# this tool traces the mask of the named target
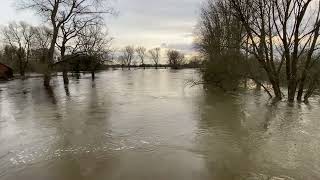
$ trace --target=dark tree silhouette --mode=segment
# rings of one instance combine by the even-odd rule
[[[184,60],[184,54],[183,54],[176,50],[168,50],[167,52],[168,62],[171,67],[171,68],[176,69],[177,69],[183,64]]]
[[[62,25],[75,17],[79,17],[77,19],[86,18],[93,15],[98,16],[102,16],[107,13],[112,13],[113,10],[105,5],[109,1],[103,0],[70,0],[66,1],[62,0],[21,0],[20,7],[26,9],[32,9],[43,18],[50,23],[52,31],[51,41],[48,54],[47,62],[47,66],[44,75],[44,86],[48,87],[50,84],[51,75],[52,67],[54,63],[54,54],[58,38],[60,31]]]
[[[146,52],[146,48],[145,48],[141,46],[142,47],[138,47],[136,50],[137,56],[139,57],[141,64],[145,70],[145,62]]]
[[[121,50],[121,54],[119,58],[119,59],[123,66],[124,64],[127,65],[128,69],[130,69],[132,62],[132,61],[134,58],[135,53],[135,49],[134,46],[127,46]]]
[[[160,59],[161,54],[159,53],[161,53],[161,49],[159,48],[156,48],[152,49],[148,51],[150,56],[153,61],[155,65],[156,70],[158,67],[158,66]]]
[[[3,28],[3,34],[5,43],[9,45],[15,52],[18,61],[19,69],[20,74],[22,78],[24,78],[26,69],[28,65],[31,55],[31,48],[34,46],[35,42],[35,28],[23,22],[19,22],[21,23],[12,23],[7,26]]]

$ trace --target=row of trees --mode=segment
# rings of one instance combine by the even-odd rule
[[[139,59],[140,63],[140,64],[144,69],[146,66],[146,59],[148,58],[152,60],[156,69],[158,68],[160,62],[161,56],[161,48],[156,48],[148,50],[144,47],[140,46],[141,47],[134,48],[134,46],[126,46],[125,48],[121,49],[120,54],[118,58],[118,62],[123,65],[126,65],[129,69],[132,64],[135,57]],[[184,54],[176,50],[169,49],[166,53],[168,60],[168,65],[174,69],[178,69],[185,62],[185,58]]]
[[[161,48],[156,48],[148,50],[142,46],[135,48],[132,46],[128,46],[118,51],[110,48],[111,38],[107,38],[107,34],[103,33],[102,26],[98,24],[80,24],[77,21],[77,28],[63,25],[56,46],[54,65],[55,69],[63,72],[65,84],[68,84],[68,71],[73,71],[88,70],[92,72],[92,76],[94,79],[94,73],[99,67],[107,61],[129,67],[133,65],[136,67],[138,59],[141,67],[151,66],[146,64],[146,60],[151,60],[157,69],[159,65],[161,56]],[[30,71],[44,73],[45,66],[47,61],[52,31],[47,26],[32,26],[24,22],[14,22],[2,28],[4,48],[0,51],[0,60],[14,68],[19,72],[21,77],[24,77],[27,70]],[[176,50],[167,50],[166,54],[168,61],[168,65],[177,70],[185,61],[184,55]],[[119,54],[117,58],[114,58],[115,54]]]
[[[54,61],[51,68],[53,69],[62,71],[65,83],[68,84],[68,78],[67,73],[74,65],[76,61],[83,60],[82,64],[86,66],[85,69],[91,71],[94,79],[94,73],[98,66],[104,63],[104,61],[109,59],[109,55],[111,55],[111,50],[110,46],[111,38],[108,38],[107,33],[103,31],[103,25],[95,23],[90,24],[86,22],[88,24],[81,24],[78,22],[72,26],[65,25],[61,26],[61,33],[55,46]],[[52,33],[51,29],[46,26],[40,26],[38,27],[32,26],[24,22],[20,22],[18,23],[14,22],[2,28],[2,37],[4,45],[1,54],[1,61],[2,61],[19,71],[21,77],[24,78],[27,68],[30,71],[34,71],[42,73],[45,73],[48,62],[48,56]]]
[[[23,22],[18,24],[16,23],[12,23],[6,27],[3,28],[2,32],[5,45],[3,52],[2,59],[3,60],[12,65],[14,62],[18,66],[19,72],[22,77],[25,76],[25,72],[28,65],[30,59],[33,57],[32,54],[37,54],[35,53],[41,51],[42,48],[47,49],[46,47],[40,47],[46,42],[40,42],[43,40],[49,38],[50,30],[40,27],[33,27]]]
[[[226,80],[248,78],[253,80],[260,85],[264,85],[264,80],[268,81],[272,90],[272,94],[267,87],[264,87],[268,93],[278,99],[282,99],[285,96],[280,87],[286,86],[288,101],[293,102],[296,98],[299,102],[303,98],[306,102],[318,87],[320,71],[318,62],[319,56],[320,5],[320,0],[314,0],[214,0],[208,0],[206,4],[202,9],[196,42],[197,46],[206,59],[205,80],[212,81],[218,84]],[[213,68],[217,66],[224,70]],[[225,72],[225,76],[220,74]]]
[[[142,66],[144,66],[146,57],[152,59],[157,69],[159,65],[161,54],[161,49],[159,48],[148,50],[142,47],[136,49],[132,46],[127,46],[120,52],[116,52],[110,48],[112,39],[107,35],[104,19],[105,14],[114,14],[113,9],[109,7],[109,0],[19,0],[19,9],[27,9],[32,10],[43,19],[44,25],[39,27],[35,27],[23,22],[18,23],[14,22],[8,25],[2,29],[2,35],[4,42],[4,47],[1,56],[2,61],[10,62],[19,69],[20,74],[23,78],[30,63],[32,68],[36,69],[44,75],[43,85],[49,88],[52,73],[58,70],[62,71],[65,85],[69,83],[68,76],[68,71],[74,71],[78,72],[81,70],[91,71],[93,80],[95,77],[95,71],[106,62],[114,59],[115,54],[120,53],[117,59],[120,64],[130,67],[133,61],[137,56],[141,61]],[[169,59],[169,63],[173,68],[177,68],[183,63],[184,55],[176,50],[170,50],[166,53]]]
[[[113,9],[108,6],[108,0],[21,0],[17,3],[20,9],[27,9],[32,10],[44,20],[45,27],[33,27],[24,23],[12,23],[3,29],[3,34],[6,45],[4,54],[10,51],[13,58],[18,58],[20,73],[24,77],[26,67],[31,58],[36,56],[36,54],[40,54],[38,59],[41,64],[42,73],[44,74],[44,86],[49,87],[52,73],[55,68],[59,67],[63,68],[65,83],[69,83],[66,74],[71,60],[78,58],[90,60],[88,67],[92,72],[94,78],[94,70],[99,62],[105,59],[109,52],[109,48],[111,40],[104,31],[104,14],[113,14]]]
[[[148,50],[142,46],[135,48],[132,46],[128,46],[120,50],[114,50],[110,48],[111,38],[108,38],[106,33],[102,33],[102,25],[86,21],[86,25],[78,22],[72,26],[63,25],[61,28],[61,33],[56,44],[54,66],[56,70],[62,70],[65,84],[68,84],[68,71],[88,70],[92,72],[92,76],[94,79],[94,73],[99,67],[107,61],[129,67],[133,65],[136,67],[138,59],[141,67],[151,66],[146,64],[146,60],[151,60],[157,69],[159,65],[161,56],[161,48],[156,48]],[[24,22],[14,22],[2,28],[2,37],[4,46],[0,54],[0,59],[20,73],[21,77],[24,77],[27,70],[37,72],[44,73],[45,66],[47,61],[52,31],[47,26],[32,26]],[[166,53],[168,60],[168,65],[177,70],[185,61],[184,55],[178,51],[169,49]],[[113,57],[117,54],[118,58]]]

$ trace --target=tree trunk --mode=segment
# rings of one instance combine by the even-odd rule
[[[53,34],[49,50],[48,55],[47,65],[44,75],[44,85],[45,87],[49,87],[50,85],[51,77],[52,65],[54,62],[54,54],[55,46],[58,36],[58,32],[59,28],[54,28],[53,33]]]
[[[25,71],[22,67],[22,69],[20,69],[20,75],[23,80],[25,76]]]
[[[80,72],[77,72],[75,73],[76,79],[80,79],[80,75],[81,77]]]
[[[66,45],[66,38],[64,38],[61,48],[61,59],[63,67],[63,77],[64,85],[68,85],[69,84],[68,73],[68,63],[65,59]]]
[[[70,96],[69,86],[65,85],[64,87],[66,95],[69,96]]]
[[[272,88],[274,92],[275,97],[277,100],[281,100],[282,98],[282,93],[280,87],[279,78],[274,74],[270,72],[268,68],[266,69],[268,77],[268,78],[272,86]]]
[[[288,85],[288,101],[290,102],[294,102],[295,98],[296,91],[297,87],[297,84],[295,78],[291,77],[291,78]]]
[[[63,73],[63,80],[65,85],[68,85],[69,84],[68,73],[68,72],[64,66]]]
[[[313,54],[316,46],[317,40],[318,40],[320,27],[317,27],[315,30],[314,38],[310,49],[308,52],[307,58],[302,75],[301,81],[300,82],[298,91],[297,100],[301,102],[304,89],[305,85],[305,80],[306,82],[308,72],[309,72],[311,67],[310,66],[311,61],[312,57]]]
[[[21,55],[18,55],[19,61],[19,72],[22,79],[24,79],[25,73],[25,67],[23,62],[23,58],[22,60]]]
[[[91,71],[92,79],[94,82],[95,78],[95,72],[93,71]]]
[[[272,85],[275,96],[276,99],[281,100],[282,98],[282,94],[280,89],[279,82],[278,84],[275,80],[273,83],[272,81]]]
[[[304,99],[304,101],[306,104],[313,93],[315,89],[315,81],[314,81],[312,82],[311,82],[310,86],[305,94]]]
[[[50,86],[51,74],[45,73],[44,76],[44,83],[43,83],[45,87],[49,88]]]
[[[297,101],[301,102],[302,100],[302,98],[304,90],[305,83],[306,77],[302,77],[301,81],[299,85],[299,88],[297,97]]]

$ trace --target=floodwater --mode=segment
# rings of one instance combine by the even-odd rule
[[[63,86],[61,77],[53,78],[53,90],[43,89],[41,79],[33,78],[24,81],[18,80],[0,84],[0,180],[130,180],[270,180],[291,179],[311,180],[320,179],[320,103],[314,98],[309,105],[299,104],[288,105],[285,101],[274,104],[261,92],[251,91],[230,94],[205,90],[201,87],[189,87],[187,81],[200,75],[194,70],[150,70],[117,70],[98,73],[96,81],[92,82],[89,75],[82,76],[80,80],[71,79],[68,89]]]

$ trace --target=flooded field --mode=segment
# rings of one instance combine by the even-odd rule
[[[150,70],[117,70],[98,73],[96,81],[92,82],[90,76],[83,76],[79,80],[71,79],[69,87],[65,88],[61,77],[53,78],[53,89],[43,89],[41,78],[31,78],[24,81],[18,80],[0,84],[0,180],[103,180],[183,180],[259,180],[280,179],[311,180],[320,179],[320,102],[314,98],[309,105],[301,104],[288,105],[285,101],[273,105],[268,99],[264,92],[248,91],[234,94],[208,91],[200,87],[189,87],[187,81],[200,75],[194,70]]]

